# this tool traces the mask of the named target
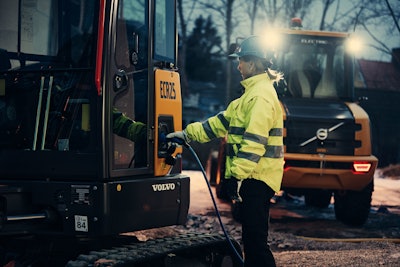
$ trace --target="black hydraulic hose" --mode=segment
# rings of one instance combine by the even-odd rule
[[[229,236],[222,221],[221,216],[216,203],[211,187],[204,169],[197,155],[194,150],[188,143],[184,143],[183,145],[189,149],[194,157],[198,165],[201,169],[204,178],[207,184],[207,187],[209,191],[218,220],[225,237],[230,246],[234,252],[236,256],[240,261],[243,265],[244,261],[242,257],[236,249],[229,237]]]

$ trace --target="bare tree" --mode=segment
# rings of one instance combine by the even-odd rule
[[[250,22],[250,34],[253,35],[254,33],[254,28],[257,15],[258,8],[260,3],[263,0],[254,0],[250,1],[246,1],[247,10],[247,14],[249,18]]]
[[[397,22],[398,18],[397,19],[396,15],[393,10],[388,0],[385,0],[387,6],[389,10],[390,14],[393,19],[394,23],[395,24],[398,31],[400,34],[400,27],[398,21]]]
[[[266,21],[268,25],[273,26],[284,27],[288,27],[290,22],[291,18],[297,17],[304,18],[309,12],[309,7],[313,1],[311,0],[297,0],[289,1],[267,0],[262,0],[259,7],[263,13]]]
[[[187,47],[188,31],[187,26],[191,19],[193,14],[196,7],[196,1],[191,1],[177,0],[177,10],[180,28],[179,33],[180,38],[179,43],[180,46],[179,57],[180,55],[179,64],[182,83],[182,89],[183,95],[188,96],[190,92],[189,91],[188,82],[186,72],[186,55]]]
[[[392,1],[392,6],[388,0],[382,1],[359,0],[355,1],[327,0],[322,3],[322,14],[319,23],[319,30],[331,31],[354,32],[365,32],[371,39],[368,46],[387,55],[392,53],[388,40],[392,39],[393,32],[397,32],[397,38],[399,41],[400,28],[397,22],[400,16],[400,2]],[[296,0],[290,2],[286,9],[286,13],[292,16],[299,16],[303,19],[315,14],[308,11],[313,10],[316,3],[315,1],[307,0]],[[313,18],[310,22],[315,25],[317,21]],[[385,38],[382,37],[384,31],[386,31]]]
[[[279,15],[285,8],[285,4],[283,3],[279,3],[275,0],[261,0],[259,5],[258,8],[260,10],[259,13],[261,13],[260,19],[265,20],[264,24],[268,25],[270,27],[276,24],[276,21],[278,17],[279,19]]]
[[[284,16],[287,22],[288,21],[289,22],[291,18],[298,17],[302,19],[309,13],[311,9],[310,6],[312,2],[312,0],[297,0],[293,1],[290,1],[289,4],[285,5],[284,11],[286,16]]]
[[[232,41],[232,35],[235,28],[238,24],[240,9],[236,9],[235,2],[238,3],[238,0],[222,0],[218,1],[208,0],[203,0],[199,2],[205,9],[210,11],[214,13],[217,17],[222,18],[224,32],[225,36],[225,42],[226,49],[223,51],[229,52]],[[227,64],[226,73],[227,77],[226,80],[226,95],[225,102],[226,104],[230,102],[232,93],[232,80],[231,76],[232,62],[229,60],[227,60]],[[235,10],[235,16],[233,15]]]
[[[304,29],[316,29],[328,31],[335,31],[360,33],[366,36],[370,36],[369,47],[387,56],[391,54],[391,47],[400,45],[398,41],[400,33],[397,27],[400,15],[400,1],[394,0],[377,1],[363,0],[346,1],[340,0],[328,0],[324,1],[304,0],[222,0],[218,1],[212,0],[179,0],[179,2],[187,2],[186,6],[192,7],[196,2],[197,8],[184,9],[185,14],[189,12],[197,13],[196,17],[200,14],[206,12],[211,15],[224,41],[225,51],[229,52],[230,44],[235,42],[235,38],[256,34],[268,27],[287,27],[291,18],[300,17],[303,21]],[[227,69],[227,100],[230,99],[231,75],[232,64],[228,60]]]
[[[340,6],[340,0],[330,0],[325,3],[324,10],[320,25],[320,30],[332,30],[348,32],[364,32],[372,39],[367,45],[377,51],[387,55],[391,55],[392,51],[388,42],[391,38],[398,27],[397,21],[399,20],[400,14],[400,2],[393,2],[394,8],[390,5],[389,1],[376,1],[362,0],[351,2],[353,3],[346,2],[346,7]],[[326,18],[326,14],[331,7],[336,3],[336,9],[334,15],[329,23]],[[397,32],[397,39],[399,39],[400,29]],[[387,38],[382,38],[383,33],[386,33]]]
[[[393,6],[387,1],[372,2],[365,0],[361,1],[362,6],[355,22],[354,23],[354,32],[358,26],[359,27],[369,35],[372,41],[367,45],[370,47],[382,53],[382,54],[390,56],[392,54],[392,50],[388,42],[393,38],[399,40],[400,30],[398,30],[398,21],[400,17],[400,1],[392,1]],[[386,36],[386,38],[382,38],[382,34]],[[400,45],[398,40],[396,45]]]
[[[323,6],[323,7],[322,15],[320,23],[319,30],[324,30],[325,20],[327,13],[329,8],[335,0],[326,0]]]

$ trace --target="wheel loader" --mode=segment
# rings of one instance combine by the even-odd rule
[[[335,215],[338,220],[350,226],[362,226],[367,220],[370,212],[372,195],[374,184],[374,174],[379,161],[372,153],[372,140],[369,116],[358,103],[366,99],[356,99],[354,86],[355,68],[353,35],[343,32],[315,31],[302,28],[300,18],[293,18],[291,29],[270,29],[265,35],[265,48],[271,55],[272,68],[282,73],[284,78],[275,84],[276,91],[281,103],[284,116],[284,155],[285,161],[282,188],[286,197],[303,197],[307,206],[315,208],[327,208],[333,201]],[[226,198],[226,194],[222,189],[221,182],[224,178],[226,152],[227,148],[226,141],[222,139],[220,146],[209,154],[207,170],[212,184],[216,185],[217,195],[221,198]]]

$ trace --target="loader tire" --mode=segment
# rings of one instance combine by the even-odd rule
[[[329,205],[331,200],[332,192],[328,190],[318,189],[310,189],[306,191],[305,196],[305,202],[307,206],[319,208],[327,208]]]
[[[371,206],[372,195],[373,189],[373,184],[372,182],[366,187],[360,191],[354,191],[350,190],[344,191],[335,191],[334,196],[335,203],[334,204],[334,208],[337,221],[338,220],[349,226],[360,226],[364,224],[368,218]]]

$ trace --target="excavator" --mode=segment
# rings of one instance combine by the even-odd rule
[[[142,230],[185,224],[190,204],[190,177],[182,173],[182,146],[177,146],[165,139],[167,133],[182,129],[182,103],[179,73],[177,67],[177,55],[176,2],[172,0],[100,0],[96,1],[76,0],[18,0],[20,1],[0,1],[0,266],[195,266],[241,266],[241,261],[234,255],[241,254],[239,243],[220,234],[181,234],[142,241],[127,233]]]

